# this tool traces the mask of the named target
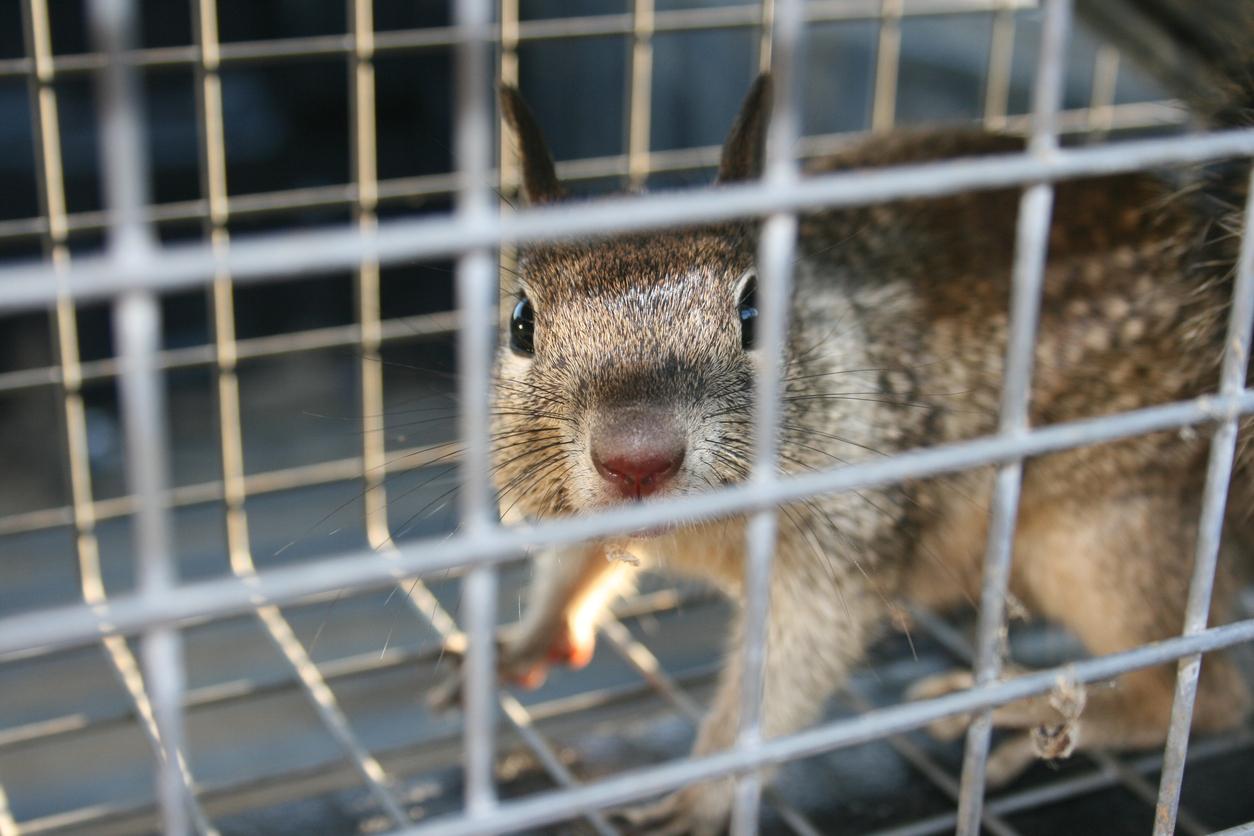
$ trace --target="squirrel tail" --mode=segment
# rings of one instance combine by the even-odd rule
[[[1228,0],[1193,0],[1204,15],[1198,23],[1208,26],[1213,32],[1210,43],[1202,43],[1200,49],[1211,49],[1213,71],[1218,87],[1218,95],[1208,115],[1210,123],[1217,127],[1254,127],[1254,4],[1243,2],[1232,3]]]

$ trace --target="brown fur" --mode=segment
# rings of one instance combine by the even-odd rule
[[[687,436],[688,454],[669,492],[680,495],[742,480],[747,474],[754,369],[761,351],[741,349],[738,287],[755,262],[755,227],[732,225],[535,248],[522,254],[519,287],[535,309],[534,358],[503,348],[497,370],[497,481],[505,518],[561,516],[615,503],[588,459],[589,428],[606,412],[641,403],[674,415]],[[780,470],[795,473],[987,434],[995,430],[1005,348],[1017,191],[1001,190],[818,213],[801,220],[780,441]],[[1191,398],[1215,388],[1236,243],[1228,233],[1233,221],[1208,202],[1204,177],[1188,189],[1139,173],[1061,183],[1056,190],[1031,404],[1034,426]],[[785,733],[811,721],[901,598],[948,606],[977,599],[992,473],[982,471],[812,499],[783,509],[771,583],[765,705],[767,735]],[[1069,626],[1093,653],[1109,653],[1173,635],[1181,629],[1209,434],[1164,433],[1042,457],[1025,463],[1011,591],[1033,611]],[[530,610],[502,651],[502,671],[519,677],[543,664],[551,647],[589,641],[587,599],[601,604],[631,573],[596,544],[540,556]],[[1157,746],[1164,739],[1174,676],[1166,668],[1134,673],[1090,692],[1079,723],[1079,747]],[[696,575],[742,597],[743,519],[695,523],[617,546],[661,569]],[[1021,145],[1013,138],[963,131],[880,138],[817,166],[832,171],[1012,151]],[[717,832],[730,811],[730,783],[723,781],[689,788],[634,820],[672,831]],[[1233,727],[1245,714],[1246,694],[1228,661],[1213,654],[1204,669],[1195,725],[1206,731]],[[737,633],[715,702],[695,745],[699,754],[730,745],[737,727],[740,654]],[[749,175],[744,166],[759,159],[765,95],[758,86],[723,156],[729,180]],[[542,200],[558,193],[537,128],[522,126],[529,189]],[[1058,722],[1058,710],[1045,698],[999,708],[994,720],[1013,729]],[[1008,781],[1032,759],[1027,733],[993,754],[990,779]],[[1250,459],[1239,459],[1229,527],[1248,528]],[[1230,586],[1223,568],[1213,611],[1224,617]],[[963,685],[962,678],[921,686],[928,694]],[[515,123],[526,108],[508,91],[504,97]]]

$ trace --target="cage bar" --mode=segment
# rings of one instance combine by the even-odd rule
[[[127,480],[132,492],[142,500],[133,525],[139,591],[148,596],[162,596],[177,583],[171,550],[169,511],[159,502],[168,479],[168,440],[165,433],[164,384],[152,361],[160,342],[160,310],[151,291],[136,291],[121,296],[113,303],[114,330],[119,334],[120,390],[123,423],[127,444]],[[139,210],[148,201],[146,161],[142,146],[142,115],[134,71],[112,60],[102,71],[97,85],[101,112],[101,147],[105,202],[111,218],[108,234],[108,257],[123,265],[150,252],[155,241]],[[193,795],[182,768],[183,734],[182,696],[184,683],[181,634],[167,625],[146,630],[141,637],[141,654],[147,688],[152,695],[152,711],[161,745],[156,787],[166,833],[175,836],[191,833],[188,799]],[[94,0],[87,6],[91,35],[101,52],[114,57],[134,43],[138,24],[136,4],[122,0]]]
[[[760,316],[761,345],[754,390],[752,484],[766,487],[774,482],[778,467],[778,427],[780,422],[782,378],[798,221],[795,215],[784,213],[765,218],[757,257],[762,306]],[[761,741],[767,673],[767,627],[772,595],[772,572],[778,525],[778,511],[773,508],[757,511],[747,521],[745,536],[743,660],[736,748],[754,750]],[[799,85],[797,59],[801,46],[803,4],[797,0],[776,0],[772,12],[770,45],[772,90],[765,154],[763,178],[766,183],[786,187],[799,179],[798,164],[793,151],[801,127],[796,91]],[[757,833],[763,775],[753,772],[741,776],[736,784],[731,829],[738,836]]]
[[[390,541],[385,480],[388,468],[384,430],[384,414],[380,267],[376,260],[362,259],[354,273],[359,333],[359,361],[361,417],[362,512],[367,541],[374,550],[386,548]],[[354,217],[363,234],[370,235],[377,223],[378,190],[375,91],[373,5],[365,0],[349,0],[348,9],[354,46],[349,68],[352,164],[355,192]]]
[[[462,217],[394,220],[380,223],[377,232],[366,238],[353,227],[259,235],[233,245],[225,263],[236,281],[257,281],[352,267],[363,254],[378,259],[381,265],[501,245],[657,229],[674,225],[722,221],[777,212],[872,204],[905,197],[936,197],[960,192],[1129,172],[1148,168],[1254,155],[1254,129],[1239,129],[1189,136],[1131,141],[1114,146],[1061,149],[1046,158],[1009,154],[818,176],[787,186],[765,183],[727,185],[716,193],[709,191],[620,196],[578,206],[547,206],[471,222]],[[79,299],[92,299],[126,289],[159,288],[173,290],[200,283],[219,267],[211,252],[201,245],[171,245],[138,261],[130,271],[99,257],[81,258],[66,272],[65,285]],[[19,265],[8,269],[9,279],[0,284],[0,310],[43,305],[54,299],[54,273],[45,265]]]
[[[985,86],[983,119],[990,129],[1006,129],[1016,24],[1013,3],[998,3],[994,12],[990,37],[987,77]]]
[[[1042,183],[1028,186],[1022,194],[1018,210],[1011,305],[998,433],[1009,438],[1021,437],[1028,429],[1031,381],[1052,212],[1053,186]],[[1024,461],[1018,458],[997,468],[983,574],[974,680],[981,685],[994,681],[1001,674],[1006,604]],[[1060,109],[1064,51],[1069,32],[1070,0],[1046,0],[1041,49],[1033,101],[1033,127],[1028,153],[1043,159],[1057,151],[1056,113]],[[967,735],[958,816],[958,834],[972,836],[980,831],[988,750],[992,731],[992,711],[975,715]]]
[[[350,184],[305,187],[229,196],[232,217],[273,215],[301,208],[352,206],[355,191]],[[1152,102],[1134,102],[1110,106],[1111,130],[1181,126],[1187,119],[1181,103],[1171,100]],[[379,180],[380,203],[396,203],[419,197],[450,195],[457,187],[452,174],[432,174]],[[650,167],[656,173],[691,171],[713,166],[719,160],[719,145],[650,152]],[[627,169],[626,154],[559,162],[556,168],[562,180],[568,182],[626,175]],[[822,156],[843,149],[864,136],[864,132],[845,132],[805,137],[798,142],[803,157]],[[201,200],[167,202],[145,208],[145,216],[153,223],[200,219],[205,210]],[[0,221],[0,240],[36,237],[48,231],[43,217]],[[1060,130],[1066,133],[1088,133],[1091,129],[1090,107],[1066,110],[1059,114]],[[103,211],[86,211],[68,214],[66,222],[71,233],[102,229],[105,222]],[[1018,115],[1001,119],[1001,127],[1012,133],[1023,133],[1027,127],[1027,117]]]
[[[578,782],[556,753],[553,746],[534,726],[531,713],[521,702],[503,689],[497,689],[497,703],[507,721],[535,756],[543,768],[557,785],[564,788],[577,786]],[[464,651],[467,645],[466,636],[459,630],[455,621],[419,578],[404,581],[403,589],[414,613],[423,623],[429,625],[440,637],[444,649]],[[602,836],[613,836],[617,832],[599,812],[590,812],[584,817],[592,829]]]
[[[633,0],[631,15],[633,24],[630,38],[628,86],[626,100],[627,148],[627,166],[628,186],[633,189],[641,188],[653,170],[650,157],[650,140],[653,54],[652,39],[654,23],[654,0]]]
[[[1254,832],[1254,823],[1241,825],[1232,828],[1226,829],[1220,832],[1216,832],[1213,836],[1251,836]]]
[[[659,659],[642,643],[634,638],[618,616],[606,619],[598,627],[600,634],[606,637],[614,651],[636,671],[649,686],[695,727],[699,724],[704,714],[703,710],[664,669]],[[803,814],[773,792],[768,785],[761,789],[768,803],[776,812],[791,831],[799,836],[817,836],[818,830]]]
[[[236,360],[264,358],[321,349],[354,346],[360,342],[360,326],[346,325],[311,329],[275,335],[234,340]],[[79,382],[108,379],[117,375],[118,364],[114,358],[77,362],[75,371],[63,371],[60,365],[29,369],[0,374],[0,392],[57,384],[62,385],[72,380]],[[379,326],[379,343],[398,342],[451,333],[455,330],[455,314],[450,311],[381,320]],[[155,361],[160,371],[215,364],[215,346],[211,344],[181,348],[165,349],[158,352]],[[0,530],[4,530],[4,523],[0,521]]]
[[[2,784],[0,784],[0,836],[19,836],[20,831],[16,821],[13,817],[10,807],[7,794]]]
[[[760,7],[757,44],[758,60],[757,64],[759,73],[768,71],[771,67],[773,58],[772,47],[774,31],[775,0],[760,0]]]
[[[1120,52],[1108,43],[1099,46],[1095,57],[1092,86],[1089,104],[1089,129],[1086,135],[1086,140],[1092,142],[1099,141],[1107,137],[1113,125],[1117,81],[1120,65]]]
[[[887,742],[895,751],[933,786],[938,789],[956,803],[960,800],[961,788],[960,780],[955,778],[922,749],[906,736],[898,735],[887,738]],[[995,836],[1018,836],[1019,832],[996,814],[986,809],[982,812],[981,826]],[[845,688],[847,697],[856,710],[865,713],[873,709],[872,704],[852,682]],[[973,655],[964,660],[969,664],[973,661]],[[956,811],[951,819],[956,822],[957,816]]]
[[[461,461],[460,522],[468,538],[491,530],[490,441],[489,405],[491,365],[495,343],[496,260],[485,246],[460,253],[456,270],[458,307],[461,323],[458,338],[460,425],[463,450]],[[488,95],[492,9],[488,0],[464,0],[455,4],[455,20],[462,33],[456,50],[456,132],[455,161],[460,183],[456,216],[472,228],[488,224],[490,200],[489,192],[492,149],[492,107]],[[497,586],[496,567],[486,565],[474,567],[461,583],[468,635],[464,700],[466,813],[470,821],[491,813],[496,803],[493,768],[496,716],[496,682],[495,641]]]
[[[60,377],[61,418],[66,447],[66,471],[71,500],[65,522],[72,523],[81,597],[88,606],[98,604],[106,600],[95,528],[98,518],[93,500],[90,470],[88,466],[86,421],[81,386],[84,378],[78,350],[76,309],[72,298],[61,293],[49,314]],[[55,267],[64,267],[70,258],[67,242],[67,220],[62,172],[59,125],[46,0],[25,0],[22,5],[24,43],[36,69],[27,77],[36,152],[37,186],[41,207],[48,224],[43,241],[44,255]],[[157,758],[162,757],[163,748],[152,705],[139,670],[139,664],[125,639],[112,635],[102,640],[102,649],[111,671],[130,699],[137,719]],[[191,814],[200,833],[212,833],[212,829],[195,799],[191,798]],[[180,754],[179,759],[183,782],[191,787],[193,781]]]
[[[235,42],[222,45],[221,60],[231,64],[347,55],[353,52],[351,35],[324,35]],[[631,14],[608,14],[527,21],[521,24],[517,35],[523,42],[614,35],[631,35],[634,28]],[[760,13],[752,4],[748,5],[667,10],[656,13],[654,32],[665,32],[735,28],[755,28],[761,24]],[[455,26],[378,32],[375,45],[380,53],[398,53],[455,46],[459,41],[459,30]],[[985,11],[999,5],[1017,9],[1035,9],[1037,0],[904,0],[902,16],[946,16]],[[880,19],[880,0],[817,0],[806,5],[805,22],[872,21]],[[196,64],[194,47],[162,47],[126,51],[119,59],[126,65],[141,67],[166,67]],[[100,70],[106,62],[103,54],[89,54],[54,56],[56,73],[67,76]],[[0,59],[0,78],[27,76],[33,63],[27,58]],[[489,39],[500,37],[495,27],[486,34]]]
[[[285,491],[305,486],[314,486],[358,478],[363,468],[359,456],[269,471],[262,471],[244,476],[244,492],[248,496]],[[0,535],[42,530],[68,524],[73,521],[73,507],[63,506],[11,515],[0,519]],[[163,498],[170,508],[179,508],[221,502],[224,494],[222,481],[217,480],[173,487]],[[433,444],[397,450],[385,467],[389,474],[404,472],[448,460],[447,444]],[[126,494],[113,498],[97,500],[91,505],[95,521],[117,518],[131,514],[139,507],[139,499],[133,495]]]
[[[697,519],[765,509],[816,494],[842,492],[985,466],[1162,430],[1211,423],[1217,415],[1254,413],[1254,391],[1236,397],[1212,396],[1091,419],[1048,425],[1015,439],[992,437],[910,451],[888,459],[874,459],[836,469],[791,476],[767,486],[739,485],[663,503],[645,503],[576,518],[497,529],[455,541],[432,539],[404,545],[393,560],[367,550],[314,561],[299,567],[279,568],[256,574],[247,585],[234,577],[183,583],[158,599],[138,594],[121,595],[96,608],[70,605],[0,619],[0,658],[35,649],[48,650],[85,643],[104,635],[134,633],[148,626],[251,611],[257,595],[278,605],[338,589],[353,590],[384,587],[399,577],[510,560],[537,543],[560,545],[601,538],[665,524],[676,518]]]
[[[1101,770],[1100,774],[1108,777],[1111,783],[1117,782],[1133,795],[1150,805],[1156,804],[1156,793],[1135,765],[1126,765],[1116,757],[1106,752],[1089,750],[1084,753],[1087,758],[1097,763]],[[926,610],[911,608],[911,614],[917,623],[952,655],[963,664],[974,666],[976,655],[974,649],[962,634]],[[1180,831],[1195,836],[1202,836],[1208,831],[1193,814],[1181,808],[1178,822]],[[991,812],[998,802],[985,803],[985,826]],[[1067,780],[1058,785],[1068,785]]]
[[[871,130],[877,133],[891,130],[895,122],[895,116],[901,41],[901,23],[903,12],[903,0],[882,0],[877,44],[871,119]]]
[[[0,375],[0,392],[52,383],[61,385],[72,499],[68,506],[0,518],[0,533],[73,523],[84,586],[84,604],[0,619],[0,657],[101,640],[151,737],[166,747],[160,794],[169,832],[212,831],[198,806],[180,749],[183,674],[178,630],[190,620],[254,611],[282,650],[298,682],[395,824],[409,825],[377,760],[356,740],[331,691],[277,606],[338,590],[363,590],[443,568],[464,571],[465,635],[441,609],[427,620],[423,585],[407,583],[409,604],[451,642],[467,645],[465,811],[404,833],[469,833],[514,830],[584,814],[598,833],[612,832],[598,810],[705,779],[736,778],[735,833],[756,832],[764,767],[908,730],[956,713],[983,712],[968,742],[958,811],[892,829],[893,834],[1012,829],[998,816],[1119,782],[1144,799],[1150,759],[1129,768],[1099,756],[1100,773],[982,802],[989,710],[1049,689],[1063,670],[1083,683],[1179,659],[1180,673],[1160,792],[1158,831],[1202,832],[1177,804],[1200,653],[1254,640],[1254,618],[1207,630],[1206,619],[1238,418],[1254,411],[1254,393],[1242,388],[1254,299],[1253,206],[1247,212],[1230,346],[1218,396],[1030,430],[1026,410],[1052,184],[1057,180],[1254,154],[1254,130],[1127,143],[1116,148],[1057,149],[1057,134],[1069,124],[1101,134],[1130,112],[1150,119],[1152,108],[1124,109],[1112,102],[1119,53],[1100,49],[1088,108],[1065,114],[1057,105],[1068,0],[1049,0],[1029,153],[797,180],[795,112],[789,67],[804,20],[875,20],[881,23],[872,131],[892,126],[901,21],[913,15],[993,11],[984,121],[1005,128],[1023,121],[1006,117],[1016,10],[1034,4],[1026,0],[854,0],[656,12],[651,0],[637,0],[629,14],[519,22],[516,0],[506,0],[495,24],[487,0],[458,3],[454,27],[375,33],[369,0],[347,0],[349,34],[219,45],[214,0],[194,0],[195,46],[58,56],[36,46],[47,0],[25,0],[28,58],[0,62],[0,73],[27,78],[41,164],[41,218],[0,223],[0,235],[41,235],[48,263],[0,271],[0,310],[50,304],[59,342],[58,366]],[[780,368],[768,357],[757,380],[755,477],[745,484],[698,497],[507,529],[492,524],[488,390],[494,333],[495,250],[512,244],[753,216],[767,218],[761,253],[765,354],[782,345],[797,211],[1023,185],[1002,419],[996,436],[784,479],[774,474]],[[520,704],[495,686],[496,566],[537,545],[565,544],[690,517],[749,515],[745,652],[739,739],[731,750],[578,786]],[[798,498],[991,465],[1000,468],[981,612],[976,688],[926,702],[882,709],[765,741],[760,727],[770,566],[778,505]],[[1214,432],[1195,574],[1183,636],[1069,666],[999,681],[1001,623],[1023,457],[1195,424]],[[626,153],[562,165],[563,177],[620,173],[637,185],[652,172],[710,165],[718,149],[650,152],[648,110],[652,33],[760,26],[762,66],[774,60],[778,89],[766,181],[702,193],[627,198],[496,215],[488,191],[493,141],[487,70],[493,43],[501,45],[501,77],[516,81],[519,42],[609,34],[628,35],[632,41]],[[223,63],[284,60],[320,55],[345,57],[352,117],[351,184],[230,197],[226,185],[218,69]],[[388,462],[382,432],[382,346],[405,335],[406,321],[381,319],[378,272],[386,264],[437,254],[457,257],[462,452],[434,444],[413,461]],[[362,454],[352,459],[244,477],[236,369],[237,359],[347,344],[361,349]],[[95,503],[85,465],[81,381],[117,376],[126,394],[128,430],[161,423],[160,370],[199,364],[215,368],[223,471],[219,481],[172,490],[163,485],[165,440],[132,442],[130,468],[144,483],[121,498]],[[379,181],[375,164],[373,56],[450,46],[458,54],[457,171],[450,175]],[[369,550],[258,574],[252,564],[243,505],[247,494],[341,478],[361,479]],[[150,208],[144,198],[145,160],[117,144],[140,133],[127,69],[187,65],[196,69],[203,199]],[[338,269],[354,270],[358,324],[241,342],[234,339],[234,283]],[[100,70],[106,75],[106,174],[110,212],[67,214],[60,191],[53,77]],[[449,540],[393,545],[387,523],[386,474],[449,457],[460,461],[463,531]],[[162,530],[176,504],[224,502],[233,578],[178,584]],[[139,590],[113,599],[91,592],[95,521],[134,512],[143,527]],[[160,352],[155,293],[209,281],[214,345]],[[497,802],[492,773],[498,708],[560,787],[520,801]],[[313,233],[279,233],[231,245],[226,232],[232,213],[282,212],[304,205],[349,205],[353,222]],[[114,297],[124,344],[120,359],[81,364],[73,340],[76,301]],[[615,620],[601,630],[660,694],[689,717],[696,707]],[[378,222],[376,209],[383,200],[435,193],[457,194],[458,212],[446,218]],[[154,247],[152,224],[174,218],[202,218],[209,244]],[[109,228],[109,253],[70,264],[65,244],[73,230]],[[154,721],[123,635],[143,631]],[[936,787],[954,796],[953,778],[898,740],[895,744]],[[428,334],[451,331],[453,314],[414,318]],[[850,139],[811,137],[801,151],[822,152]],[[775,804],[796,833],[815,829],[787,806]],[[505,183],[513,170],[504,152],[499,173]],[[96,8],[121,8],[119,0],[94,0]]]
[[[235,336],[234,283],[228,268],[216,270],[209,289],[209,308],[212,315],[219,445],[228,560],[232,574],[247,584],[257,574],[252,552],[246,508],[248,481],[245,476],[237,364],[240,354]],[[204,231],[220,263],[230,251],[228,188],[220,72],[217,0],[190,0],[200,62],[196,70],[201,186],[207,208]],[[329,732],[343,750],[386,815],[399,827],[409,821],[382,766],[356,737],[333,692],[277,606],[257,606],[256,614],[265,632],[291,670],[296,681]]]
[[[1190,584],[1183,628],[1185,636],[1205,629],[1209,616],[1229,485],[1235,459],[1239,422],[1238,415],[1230,414],[1216,427],[1212,438],[1194,559],[1194,569]],[[1254,175],[1253,171],[1248,182],[1249,190],[1244,212],[1242,237],[1221,373],[1220,392],[1227,394],[1244,391],[1254,317]],[[1180,660],[1155,819],[1155,836],[1169,836],[1174,830],[1201,663],[1200,654]]]
[[[1088,659],[921,702],[899,704],[847,720],[823,724],[795,734],[766,739],[751,753],[737,747],[709,756],[678,761],[639,770],[575,789],[530,796],[524,800],[501,803],[494,812],[473,822],[463,818],[438,821],[403,832],[405,836],[449,836],[493,830],[518,830],[563,820],[582,812],[630,802],[703,780],[843,748],[923,726],[945,716],[977,710],[1048,692],[1062,673],[1072,674],[1076,682],[1088,683],[1112,678],[1127,671],[1157,665],[1194,653],[1204,653],[1254,639],[1254,618],[1096,658]]]

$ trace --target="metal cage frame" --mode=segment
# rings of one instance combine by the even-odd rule
[[[716,776],[737,777],[733,833],[756,832],[764,766],[905,732],[946,716],[974,712],[959,786],[934,777],[958,801],[957,814],[909,832],[1009,832],[998,816],[1020,802],[984,804],[984,770],[994,706],[1051,690],[1060,676],[1086,683],[1174,660],[1180,668],[1158,791],[1122,767],[1121,779],[1156,800],[1155,835],[1174,832],[1201,653],[1254,640],[1254,619],[1206,627],[1240,416],[1254,412],[1254,392],[1243,388],[1254,317],[1254,187],[1247,204],[1226,351],[1215,395],[1066,424],[1029,427],[1027,405],[1054,184],[1060,180],[1254,155],[1254,128],[1063,149],[1057,139],[1068,125],[1108,130],[1123,118],[1112,100],[1117,55],[1100,56],[1091,109],[1076,115],[1061,111],[1062,56],[1070,25],[1071,0],[1043,0],[1045,23],[1025,153],[802,178],[791,150],[799,144],[794,57],[806,20],[880,20],[872,130],[891,128],[902,17],[994,10],[985,120],[1005,127],[1013,12],[1032,0],[763,0],[761,5],[662,13],[648,0],[633,0],[631,14],[520,23],[517,0],[456,1],[454,26],[376,34],[370,0],[349,0],[350,34],[267,43],[220,44],[215,0],[193,0],[195,46],[136,51],[137,3],[132,0],[89,0],[93,55],[53,56],[46,0],[23,0],[27,58],[0,61],[0,75],[28,79],[36,141],[42,217],[0,223],[0,237],[40,236],[46,259],[0,269],[0,311],[47,307],[55,327],[58,366],[0,375],[0,391],[54,383],[61,388],[72,505],[0,519],[0,533],[73,524],[84,603],[0,618],[0,658],[101,642],[158,756],[160,811],[167,834],[214,833],[184,759],[182,627],[195,621],[255,612],[380,807],[401,833],[432,834],[504,832],[583,816],[597,832],[610,832],[603,810]],[[773,445],[759,444],[751,480],[717,492],[566,520],[503,527],[495,521],[488,478],[488,392],[496,329],[497,251],[518,243],[752,216],[765,218],[759,256],[763,344],[779,345],[784,337],[798,211],[1004,187],[1022,187],[1012,283],[1012,313],[999,430],[988,437],[788,478],[775,474]],[[748,513],[746,664],[738,742],[729,750],[578,785],[517,701],[497,688],[494,663],[497,566],[538,545],[573,543],[693,516]],[[778,504],[819,493],[854,489],[988,465],[998,468],[975,648],[922,617],[922,624],[973,659],[976,687],[936,699],[890,706],[779,738],[763,739],[759,725],[768,584]],[[1023,459],[1044,453],[1191,425],[1213,434],[1186,620],[1177,638],[1056,668],[1003,679],[999,652]],[[498,46],[502,78],[516,80],[519,41],[617,32],[630,37],[627,154],[563,167],[576,177],[620,173],[639,183],[649,172],[709,164],[715,149],[658,153],[647,147],[652,36],[656,31],[757,26],[760,64],[777,77],[764,179],[718,190],[607,198],[587,205],[498,212],[488,183],[518,178],[507,153],[497,171],[490,70]],[[282,614],[279,606],[337,591],[397,585],[449,643],[466,647],[464,813],[413,827],[388,773],[354,735],[326,680]],[[458,312],[415,318],[404,333],[456,331],[462,370],[460,532],[450,539],[394,545],[387,529],[379,347],[402,332],[380,318],[379,271],[385,264],[431,256],[455,256]],[[237,198],[227,195],[219,69],[227,62],[330,54],[348,57],[353,181],[342,186]],[[241,357],[347,344],[361,347],[362,448],[360,458],[279,473],[244,476],[236,366]],[[375,167],[374,55],[442,45],[456,48],[455,174],[381,183]],[[369,550],[258,572],[249,551],[244,499],[252,493],[341,478],[363,479]],[[203,200],[150,207],[136,68],[170,63],[195,66]],[[232,299],[235,284],[337,269],[354,271],[359,323],[283,339],[235,340]],[[162,369],[207,362],[215,369],[223,478],[209,485],[169,490]],[[106,210],[71,216],[62,190],[55,79],[84,71],[98,74]],[[121,389],[130,496],[97,503],[85,465],[84,379],[117,375]],[[205,500],[225,503],[232,577],[181,583],[175,576],[170,539],[171,507]],[[562,788],[514,801],[498,801],[492,776],[498,707]],[[158,292],[208,283],[212,291],[213,346],[162,352]],[[98,519],[135,514],[138,589],[123,596],[105,596],[93,532]],[[354,219],[329,231],[268,233],[232,243],[226,227],[233,216],[305,205],[349,205]],[[119,342],[117,360],[81,363],[76,342],[75,303],[110,298]],[[452,191],[457,199],[452,215],[380,221],[376,210],[388,198]],[[463,570],[464,633],[415,577],[451,567]],[[696,708],[612,620],[605,634],[683,712]],[[758,377],[754,437],[772,440],[779,415],[779,364]],[[158,246],[153,224],[174,219],[201,219],[206,243]],[[105,253],[70,259],[70,233],[99,228],[108,233]],[[0,790],[0,834],[20,833]],[[814,829],[784,806],[785,820],[800,834]],[[1130,118],[1156,121],[1162,111],[1141,106]],[[142,635],[138,662],[124,638]],[[1254,833],[1254,822],[1227,832]]]

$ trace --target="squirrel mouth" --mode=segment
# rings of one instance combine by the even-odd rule
[[[630,539],[652,539],[672,533],[676,527],[672,525],[660,525],[652,527],[629,532],[623,536]]]

